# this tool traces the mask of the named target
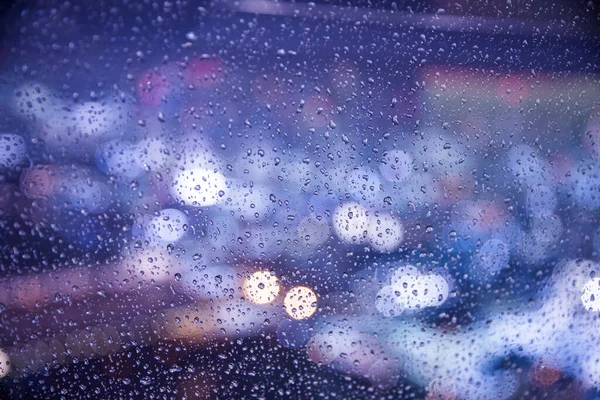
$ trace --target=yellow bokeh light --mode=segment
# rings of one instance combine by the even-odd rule
[[[277,277],[273,275],[268,271],[258,271],[249,275],[245,280],[243,284],[243,290],[244,294],[248,299],[257,304],[267,304],[272,302],[277,296],[280,290],[280,283]]]
[[[310,317],[317,311],[317,296],[315,292],[309,288],[302,286],[296,286],[288,291],[284,300],[284,304],[286,311],[290,317],[299,320],[305,319]]]

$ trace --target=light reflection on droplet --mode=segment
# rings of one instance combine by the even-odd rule
[[[404,238],[404,230],[402,224],[394,215],[387,213],[377,216],[371,216],[369,224],[367,228],[367,236],[373,249],[383,253],[393,251],[400,245]]]

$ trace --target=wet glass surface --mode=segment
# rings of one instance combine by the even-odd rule
[[[598,11],[595,3],[461,2],[278,2],[251,0],[235,2],[117,1],[98,2],[13,2],[0,9],[4,27],[0,51],[0,397],[10,399],[373,398],[416,399],[596,399],[600,382],[600,105]]]

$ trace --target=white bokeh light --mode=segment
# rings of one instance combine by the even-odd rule
[[[70,117],[73,122],[73,127],[76,133],[80,135],[84,138],[90,137],[113,136],[117,135],[119,126],[129,120],[125,109],[120,109],[116,106],[99,102],[85,102],[75,106],[72,111]]]
[[[275,300],[279,293],[280,289],[280,284],[279,279],[268,271],[257,271],[252,273],[245,279],[242,287],[245,296],[254,303],[259,304],[268,304]]]
[[[582,303],[586,310],[593,311],[595,312],[600,311],[600,278],[595,278],[590,280],[583,286],[581,298]]]
[[[0,379],[3,378],[9,374],[11,370],[11,363],[9,355],[2,349],[0,349]]]
[[[259,184],[253,184],[235,179],[228,182],[228,190],[223,202],[223,207],[229,209],[238,216],[242,216],[246,219],[263,219],[267,217],[271,206],[274,203],[270,200],[272,191],[268,186]]]
[[[194,169],[176,172],[171,190],[176,199],[187,205],[201,207],[214,205],[222,200],[227,190],[227,185],[225,177],[217,171],[205,169]]]
[[[383,213],[379,215],[372,215],[367,229],[367,237],[373,249],[382,253],[394,251],[402,243],[404,236],[404,229],[401,223],[397,217],[389,213]]]
[[[369,213],[366,207],[356,202],[349,202],[341,205],[336,208],[333,214],[333,223],[334,229],[340,240],[346,243],[358,244],[363,242],[366,239],[368,227],[370,222]]]
[[[160,215],[155,217],[146,224],[145,229],[145,236],[151,240],[156,240],[166,242],[174,242],[182,238],[186,234],[188,223],[188,216],[183,212],[176,209],[165,209],[159,212]]]
[[[236,158],[234,162],[236,166],[235,172],[237,176],[243,179],[249,177],[253,180],[259,182],[268,182],[273,179],[276,179],[281,172],[281,165],[276,161],[280,153],[277,153],[265,146],[254,150],[249,149],[240,153]]]
[[[450,291],[450,287],[447,280],[443,276],[432,273],[425,274],[420,272],[413,266],[403,266],[394,271],[391,280],[391,284],[383,287],[377,294],[376,303],[376,307],[384,316],[391,317],[395,316],[406,310],[419,310],[424,308],[441,306],[447,299]]]
[[[375,202],[379,198],[382,187],[380,178],[377,173],[369,169],[363,168],[359,168],[348,173],[346,179],[348,192],[356,198],[371,203]]]
[[[304,286],[297,286],[290,289],[285,296],[284,303],[285,309],[288,315],[293,318],[299,320],[306,319],[312,316],[317,310],[317,294],[311,289]]]
[[[396,296],[393,288],[390,284],[380,289],[377,294],[376,299],[375,305],[377,310],[382,314],[387,317],[392,317],[396,316],[400,314],[404,311],[404,307],[400,303],[396,301]]]
[[[401,150],[391,150],[384,153],[379,168],[382,175],[385,179],[391,182],[400,182],[404,181],[410,177],[414,168],[412,156],[408,152]]]
[[[15,90],[12,105],[13,109],[17,114],[21,115],[30,120],[37,121],[43,121],[49,118],[63,106],[62,102],[57,98],[49,88],[44,85],[34,82],[28,82],[23,84]]]

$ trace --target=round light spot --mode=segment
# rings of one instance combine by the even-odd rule
[[[136,145],[117,139],[103,143],[97,148],[95,157],[96,159],[96,164],[100,170],[107,174],[113,174],[127,181],[134,179],[141,175],[144,171],[137,165],[135,157]]]
[[[361,169],[354,170],[348,174],[346,179],[348,192],[356,198],[364,201],[371,202],[376,201],[381,191],[382,187],[381,181],[378,175],[372,170],[364,168],[359,168]]]
[[[376,302],[376,307],[385,317],[393,317],[401,313],[405,310],[417,310],[429,307],[434,307],[441,306],[447,299],[449,295],[450,289],[448,282],[443,276],[435,274],[424,274],[419,272],[415,267],[409,265],[401,267],[393,273],[390,285],[386,285],[378,292]]]
[[[298,320],[306,319],[312,316],[317,311],[317,296],[314,291],[304,286],[298,286],[289,290],[284,299],[284,304],[287,314],[291,317]]]
[[[267,304],[272,302],[277,296],[280,290],[280,284],[279,279],[268,271],[256,271],[248,276],[243,283],[243,291],[245,296],[254,303],[259,304]]]
[[[4,351],[0,348],[0,378],[2,378],[6,376],[10,373],[11,369],[11,363],[9,355]]]
[[[595,312],[600,311],[600,278],[594,278],[586,283],[583,288],[581,298],[582,303],[586,310],[593,311]]]
[[[378,311],[387,317],[394,317],[400,314],[404,311],[404,306],[395,300],[399,294],[395,292],[393,287],[391,285],[387,285],[380,289],[377,294],[375,306]]]
[[[368,209],[361,204],[354,202],[350,202],[341,205],[335,209],[333,216],[333,224],[336,233],[342,242],[357,244],[362,242],[366,239],[369,222]]]
[[[175,176],[173,185],[171,189],[173,194],[179,201],[183,201],[186,205],[190,205],[198,207],[211,206],[219,202],[224,195],[227,188],[226,179],[221,173],[205,169],[193,169],[178,172]]]
[[[50,89],[45,86],[35,82],[27,82],[15,90],[12,105],[13,110],[18,114],[32,121],[37,121],[44,120],[52,116],[55,112],[61,108],[62,102],[54,95]]]
[[[151,239],[156,239],[167,242],[173,242],[178,240],[184,236],[187,229],[188,219],[186,214],[179,210],[173,209],[165,209],[160,212],[160,215],[152,219],[148,224],[146,228],[146,236]]]
[[[405,308],[418,308],[439,306],[447,300],[449,293],[449,285],[445,278],[439,275],[432,274],[430,275],[422,275],[415,284],[409,286],[408,290],[404,292],[405,298],[399,301],[405,301]]]
[[[385,153],[379,166],[379,169],[383,177],[387,180],[393,182],[400,182],[404,181],[411,176],[413,169],[413,157],[408,153],[401,150],[392,150]]]
[[[367,231],[367,236],[373,249],[382,253],[394,251],[401,243],[404,237],[404,232],[403,227],[399,220],[394,216],[388,213],[377,216],[371,216]]]
[[[118,107],[108,104],[103,104],[99,102],[86,102],[79,105],[75,106],[72,112],[71,117],[74,123],[75,132],[83,138],[106,136],[104,135],[114,136],[118,134],[118,128],[125,123],[128,119],[125,108],[119,109]]]
[[[420,275],[419,270],[414,266],[409,264],[401,266],[394,271],[391,278],[391,283],[394,284],[404,279],[408,279],[416,277]]]

